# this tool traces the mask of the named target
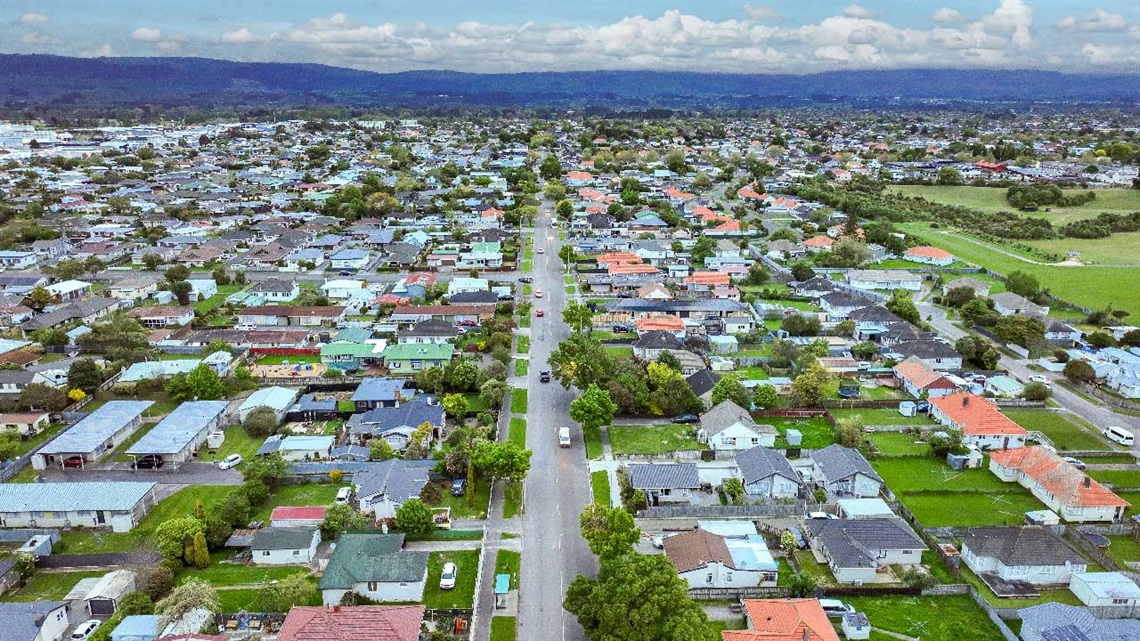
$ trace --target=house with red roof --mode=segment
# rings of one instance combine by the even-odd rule
[[[1054,451],[1038,446],[992,452],[988,469],[1004,482],[1016,482],[1026,488],[1051,510],[1068,522],[1113,522],[1122,519],[1129,503],[1066,461]]]
[[[372,641],[418,641],[425,610],[423,605],[393,606],[334,606],[327,607],[296,606],[290,609],[277,635],[278,641],[355,641],[365,639]]]
[[[941,249],[930,246],[917,246],[908,249],[904,252],[902,258],[909,261],[919,263],[940,266],[948,266],[954,261],[954,255]]]
[[[743,603],[746,616],[747,630],[721,632],[723,641],[839,641],[839,637],[818,600],[814,598],[799,598],[795,599],[745,599]]]
[[[914,398],[935,398],[952,394],[958,391],[958,386],[943,373],[935,371],[916,356],[912,356],[895,365],[893,371],[896,380],[903,389]]]
[[[817,236],[801,241],[800,246],[807,251],[812,253],[824,251],[830,251],[835,241],[828,236]]]
[[[320,527],[324,520],[329,507],[321,506],[280,506],[272,510],[270,519],[272,527]]]
[[[984,397],[964,392],[960,392],[931,399],[931,417],[942,425],[962,431],[964,443],[975,445],[984,450],[1004,450],[1024,447],[1028,436],[1027,431],[1000,412],[996,405]]]

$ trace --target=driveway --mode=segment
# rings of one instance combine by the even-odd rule
[[[40,478],[45,481],[58,482],[152,481],[164,485],[239,485],[244,481],[241,473],[238,469],[220,470],[216,465],[202,462],[193,462],[182,465],[178,469],[142,470],[131,470],[128,463],[114,463],[101,465],[98,469],[70,470],[53,469],[40,472]]]

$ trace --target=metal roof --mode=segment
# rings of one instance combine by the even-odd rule
[[[99,510],[114,511],[129,511],[153,490],[157,483],[151,482],[48,482],[44,483],[10,483],[0,484],[0,511],[11,513],[38,511],[46,512],[91,511]]]
[[[297,397],[298,392],[292,389],[281,387],[268,387],[256,391],[247,398],[239,407],[239,411],[251,410],[255,408],[265,406],[270,407],[276,410],[285,410],[291,405]]]
[[[161,454],[174,454],[186,449],[210,422],[215,420],[228,406],[228,401],[190,401],[180,405],[125,452],[128,455]]]
[[[137,418],[155,402],[152,401],[110,401],[63,432],[39,450],[37,454],[68,454],[93,452],[100,448],[118,431]]]

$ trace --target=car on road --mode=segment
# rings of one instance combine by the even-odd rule
[[[465,478],[455,478],[451,484],[450,491],[453,496],[462,496],[466,493],[467,481]]]
[[[544,248],[540,248],[542,247],[536,249],[536,253],[539,254],[544,254],[545,252]]]
[[[161,456],[152,454],[150,455],[145,455],[135,460],[131,465],[131,469],[160,469],[163,465],[163,460]]]
[[[551,374],[549,370],[544,370],[540,372],[540,382],[549,383],[551,379]]]
[[[85,641],[91,637],[97,629],[101,626],[102,622],[97,619],[91,619],[80,624],[73,632],[70,638],[73,641]]]
[[[543,309],[537,309],[536,312],[536,316],[542,318],[540,317],[544,317],[545,313]]]
[[[225,470],[233,468],[242,463],[244,459],[241,455],[236,453],[227,456],[221,461],[218,464],[219,469]]]
[[[690,424],[699,422],[699,417],[693,414],[684,414],[682,415],[676,416],[671,419],[671,422],[675,424]]]
[[[1073,466],[1079,470],[1085,470],[1087,466],[1084,462],[1079,459],[1072,457],[1065,456],[1067,457],[1062,457],[1062,460],[1068,463]]]
[[[340,276],[350,276],[351,272],[346,270],[342,270],[338,272],[339,277]]]
[[[568,427],[560,427],[558,433],[558,437],[559,447],[566,448],[570,447],[571,443],[570,428]]]
[[[532,283],[533,279],[530,277],[526,276],[522,276],[517,279],[519,283]]]
[[[348,503],[351,498],[353,491],[352,487],[341,487],[338,491],[335,497],[334,501],[339,504],[344,504]]]
[[[454,588],[456,584],[457,574],[457,568],[454,562],[446,562],[443,566],[439,585],[440,589],[449,590]]]
[[[1034,382],[1041,383],[1047,386],[1051,386],[1051,381],[1046,377],[1042,375],[1038,374],[1036,375],[1032,375],[1028,378],[1030,382]]]
[[[535,298],[541,298],[543,297],[543,293],[541,289],[535,289],[534,294]]]

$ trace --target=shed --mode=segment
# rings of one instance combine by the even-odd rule
[[[844,614],[841,623],[841,628],[846,638],[854,640],[865,640],[870,639],[871,627],[867,616],[861,612],[849,612]]]
[[[51,535],[36,535],[32,537],[21,546],[15,550],[15,554],[31,554],[35,556],[46,556],[52,554],[53,544]]]
[[[495,578],[494,590],[495,598],[495,607],[498,609],[507,608],[506,598],[509,591],[510,583],[510,574],[502,573],[504,574],[497,574]]]
[[[135,590],[136,577],[134,572],[127,570],[116,570],[106,574],[89,591],[85,600],[85,606],[89,615],[93,617],[104,617],[111,616],[116,611],[118,603],[125,595]]]

